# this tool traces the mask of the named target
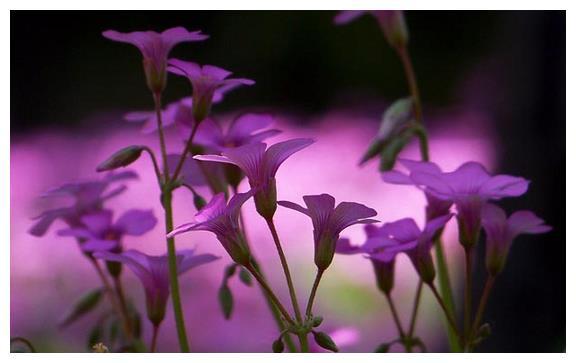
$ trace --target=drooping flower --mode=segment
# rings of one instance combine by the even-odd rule
[[[188,78],[192,86],[193,90],[192,99],[193,97],[192,114],[195,122],[200,122],[206,118],[210,112],[213,98],[216,91],[224,92],[234,87],[241,85],[252,85],[255,83],[253,80],[241,78],[228,78],[232,73],[224,69],[210,65],[206,65],[202,66],[198,64],[177,59],[170,59],[169,64],[168,71],[175,74]]]
[[[406,184],[415,185],[422,188],[428,196],[428,200],[443,201],[452,202],[457,206],[460,237],[460,241],[465,247],[469,247],[476,243],[480,229],[481,215],[482,208],[488,200],[497,200],[507,197],[515,197],[526,193],[529,183],[526,179],[507,175],[490,175],[480,163],[474,162],[468,162],[451,172],[443,172],[435,163],[413,161],[404,159],[399,162],[409,170],[409,175],[396,171],[385,172],[381,175],[384,181],[395,184]]]
[[[303,199],[307,207],[307,209],[295,203],[287,201],[279,201],[278,204],[284,207],[292,209],[302,213],[310,217],[313,225],[315,260],[318,269],[322,271],[327,269],[331,263],[336,250],[336,246],[340,233],[348,227],[357,224],[365,224],[377,222],[376,220],[366,218],[375,216],[377,213],[375,210],[358,203],[350,202],[341,202],[335,208],[335,199],[331,196],[327,194],[304,196]]]
[[[135,250],[129,250],[119,254],[104,251],[94,253],[94,257],[108,261],[119,262],[127,265],[141,281],[145,291],[148,319],[157,327],[164,319],[167,301],[170,293],[169,278],[169,264],[167,255],[157,256],[150,256]],[[182,274],[193,268],[213,261],[220,258],[210,254],[202,254],[196,255],[193,250],[183,250],[176,253],[176,261],[178,270],[178,274]]]
[[[177,227],[167,235],[169,238],[191,231],[208,231],[214,233],[219,241],[235,263],[246,266],[250,263],[250,251],[247,243],[239,224],[239,215],[243,204],[253,195],[253,190],[245,193],[238,193],[233,196],[227,205],[224,193],[220,193],[214,196],[208,204],[195,215],[193,221]]]
[[[199,31],[191,32],[182,27],[176,27],[165,30],[161,33],[153,31],[139,31],[127,33],[122,33],[112,30],[103,31],[102,35],[107,38],[112,40],[131,44],[137,47],[141,52],[143,56],[143,64],[148,87],[153,93],[158,94],[162,92],[165,87],[166,81],[166,73],[168,54],[178,43],[200,41],[207,39],[208,35],[203,34]]]
[[[276,185],[275,176],[278,169],[283,162],[293,154],[312,144],[314,140],[301,138],[299,139],[292,139],[272,145],[268,149],[266,143],[256,143],[244,145],[236,148],[226,149],[222,152],[222,156],[216,155],[198,155],[193,158],[199,160],[220,162],[232,164],[237,166],[247,175],[251,188],[255,191],[254,199],[258,213],[267,219],[271,219],[276,211]]]
[[[61,236],[71,236],[81,240],[81,248],[86,252],[106,251],[119,252],[122,239],[125,235],[134,236],[140,236],[153,229],[157,222],[152,210],[146,210],[132,209],[127,211],[118,218],[116,222],[113,222],[113,213],[109,208],[96,212],[84,215],[80,219],[81,225],[60,230],[58,233]]]
[[[44,235],[55,220],[61,219],[67,224],[72,227],[81,225],[80,219],[83,215],[98,211],[102,209],[103,202],[121,193],[126,190],[126,185],[121,185],[107,192],[108,187],[113,183],[139,178],[134,171],[124,171],[117,173],[112,172],[106,175],[100,180],[91,180],[64,184],[41,195],[41,198],[64,197],[68,197],[73,199],[73,203],[69,206],[51,209],[47,210],[34,219],[37,220],[28,232],[39,237]]]
[[[503,269],[513,241],[519,234],[537,234],[549,232],[552,228],[544,223],[544,221],[528,210],[518,211],[507,217],[505,212],[498,206],[491,204],[486,204],[483,209],[482,214],[482,224],[486,234],[486,254],[485,261],[487,270],[490,275],[495,276],[500,273]]]
[[[342,11],[334,18],[334,22],[338,25],[342,25],[347,24],[364,15],[365,14],[370,14],[376,18],[388,42],[394,47],[398,48],[406,45],[408,41],[408,31],[404,17],[403,11],[395,10],[373,10],[371,11],[361,10]]]

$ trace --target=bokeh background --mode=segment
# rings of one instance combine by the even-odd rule
[[[172,56],[218,65],[257,82],[255,86],[233,92],[215,111],[224,122],[241,111],[269,111],[277,115],[279,127],[287,131],[276,139],[312,135],[318,143],[289,160],[279,173],[279,198],[300,202],[302,195],[329,192],[339,200],[361,201],[377,209],[382,222],[411,215],[422,222],[423,197],[409,188],[385,185],[380,181],[375,162],[359,169],[357,162],[377,128],[382,113],[391,102],[408,94],[401,65],[383,38],[375,20],[368,15],[345,27],[333,25],[334,11],[154,11],[140,12],[16,11],[11,14],[11,334],[29,337],[41,351],[85,351],[85,336],[97,314],[87,316],[64,331],[56,326],[76,296],[99,283],[73,242],[54,235],[60,224],[42,239],[27,234],[31,219],[51,204],[34,198],[41,192],[67,181],[95,177],[94,167],[118,147],[142,142],[157,147],[153,135],[142,135],[136,126],[121,121],[123,112],[150,109],[152,100],[145,86],[139,51],[131,46],[110,42],[99,35],[104,30],[159,30],[178,25],[210,34],[209,41],[179,45]],[[509,210],[531,208],[555,229],[543,236],[523,236],[517,240],[504,273],[499,277],[485,315],[494,333],[478,349],[487,352],[554,352],[565,351],[565,13],[560,11],[501,11],[497,12],[409,11],[405,14],[410,30],[410,47],[424,102],[425,121],[431,130],[431,158],[449,170],[468,160],[479,160],[496,172],[524,176],[532,181],[528,195],[501,203]],[[215,298],[227,257],[191,272],[182,281],[192,348],[197,351],[267,351],[276,334],[258,290],[234,283],[236,305],[232,321],[223,320]],[[394,338],[394,329],[384,299],[376,292],[370,264],[360,257],[338,256],[321,286],[316,310],[324,316],[326,329],[336,335],[344,351],[372,351],[377,344]],[[280,209],[279,228],[303,300],[313,279],[311,227],[304,217]],[[129,191],[109,204],[119,212],[131,208],[153,208],[161,216],[153,176],[145,161],[134,165],[142,180],[131,184]],[[266,227],[248,203],[244,210],[250,223],[248,231],[277,290],[286,290]],[[433,351],[447,350],[436,304],[426,292],[418,332]],[[416,278],[406,258],[400,258],[396,298],[407,323]],[[126,244],[149,253],[164,253],[163,228],[159,226],[143,238],[126,239]],[[461,255],[452,224],[446,233],[454,286],[460,299]],[[223,250],[209,234],[185,235],[178,244],[223,255]],[[189,220],[194,211],[189,194],[178,192],[176,207],[178,224]],[[165,99],[174,100],[190,93],[186,80],[170,76]],[[170,310],[159,344],[162,351],[176,351]],[[127,272],[128,292],[140,302],[143,295],[138,282]],[[479,252],[475,276],[476,296],[483,281],[483,261]],[[359,226],[344,233],[359,244],[364,234]],[[417,145],[411,145],[402,156],[417,158]],[[174,136],[169,149],[179,150],[179,139]],[[247,326],[256,327],[251,335],[245,333]]]

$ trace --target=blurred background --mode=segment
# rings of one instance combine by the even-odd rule
[[[362,202],[378,210],[382,222],[409,216],[422,223],[423,196],[407,187],[385,185],[380,181],[375,162],[358,169],[357,162],[377,129],[382,113],[391,102],[408,94],[401,65],[373,18],[367,15],[346,26],[333,25],[334,11],[152,11],[108,12],[12,11],[11,24],[11,335],[29,337],[41,351],[84,351],[87,334],[95,316],[87,316],[64,331],[56,326],[76,296],[99,283],[71,240],[56,236],[57,225],[42,239],[27,234],[32,218],[50,205],[35,198],[41,192],[68,181],[96,177],[95,166],[119,147],[140,142],[157,147],[154,135],[142,135],[137,126],[121,121],[124,112],[151,109],[151,98],[145,84],[140,53],[133,47],[103,39],[102,30],[158,30],[179,25],[211,35],[209,41],[177,45],[171,56],[230,69],[235,75],[256,80],[255,86],[235,91],[213,110],[223,122],[242,111],[273,112],[278,118],[276,126],[286,131],[272,142],[294,136],[312,136],[318,142],[288,161],[279,172],[279,199],[301,202],[301,195],[327,192],[342,200]],[[499,277],[485,315],[494,333],[478,349],[485,352],[559,352],[565,350],[565,15],[562,11],[501,11],[497,12],[407,11],[406,16],[410,32],[410,49],[424,101],[425,121],[431,132],[431,159],[451,170],[467,160],[481,161],[493,172],[524,176],[532,181],[528,195],[500,203],[508,210],[531,209],[555,228],[550,234],[518,237],[504,273]],[[234,284],[236,307],[231,321],[223,320],[215,296],[228,258],[224,256],[219,262],[192,270],[182,281],[192,348],[196,351],[268,351],[277,334],[258,290]],[[337,256],[321,286],[316,309],[324,316],[326,329],[336,335],[343,351],[370,352],[382,341],[394,339],[394,328],[385,301],[375,288],[370,263],[361,257]],[[305,217],[281,209],[278,214],[279,228],[302,300],[307,296],[313,277],[311,226]],[[119,212],[131,208],[152,208],[161,216],[154,178],[145,160],[134,165],[142,180],[131,184],[128,192],[108,204]],[[246,204],[248,231],[277,291],[285,290],[271,240],[250,202]],[[435,302],[426,291],[417,331],[432,351],[448,350]],[[408,261],[402,256],[398,266],[398,285],[394,293],[407,325],[416,279]],[[446,232],[453,284],[461,303],[461,253],[452,224]],[[163,226],[142,238],[126,239],[126,245],[151,253],[164,253]],[[215,240],[208,234],[189,234],[178,241],[180,246],[225,255]],[[170,75],[165,98],[168,102],[190,94],[187,80]],[[176,204],[177,223],[187,222],[195,212],[189,194],[178,192]],[[161,351],[177,350],[169,310],[159,345]],[[478,297],[484,278],[482,253],[477,254],[474,291]],[[141,303],[143,292],[131,273],[126,271],[129,294]],[[343,233],[361,244],[363,231],[359,226]],[[417,145],[410,145],[401,156],[418,158]],[[171,151],[180,149],[180,140],[172,134]],[[253,334],[244,334],[247,324],[257,328]]]

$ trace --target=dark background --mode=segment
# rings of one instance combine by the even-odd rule
[[[335,12],[325,11],[175,12],[169,11],[131,12],[39,12],[11,11],[11,137],[15,140],[21,135],[44,129],[81,127],[97,111],[149,108],[150,103],[142,72],[134,70],[142,61],[136,48],[106,40],[99,34],[106,29],[125,31],[152,29],[158,30],[181,25],[193,30],[200,29],[212,36],[208,41],[176,48],[171,55],[220,66],[234,71],[236,75],[256,79],[258,85],[232,96],[219,108],[223,111],[248,104],[263,105],[308,116],[322,113],[334,107],[351,107],[374,100],[398,98],[407,91],[399,61],[385,43],[374,19],[366,16],[347,26],[337,27],[331,22]],[[487,320],[492,322],[493,335],[483,343],[480,350],[490,352],[556,352],[565,350],[565,189],[565,11],[485,12],[409,11],[406,15],[410,30],[410,47],[426,107],[447,107],[460,98],[455,92],[460,80],[480,61],[499,76],[485,79],[484,94],[476,95],[470,102],[493,115],[495,132],[500,144],[500,169],[533,180],[530,192],[523,198],[505,201],[506,208],[531,208],[555,228],[553,232],[543,236],[523,238],[513,250],[506,270],[499,278],[487,310]],[[170,77],[167,99],[189,92],[185,79]],[[475,285],[479,287],[483,278],[483,261],[478,261]],[[366,107],[365,112],[378,118],[383,109]]]

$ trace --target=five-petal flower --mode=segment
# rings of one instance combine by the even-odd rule
[[[381,175],[384,181],[395,184],[406,184],[415,185],[423,189],[427,195],[436,199],[455,203],[458,211],[458,217],[460,236],[460,241],[465,247],[473,245],[477,241],[480,228],[481,213],[483,205],[489,200],[497,200],[507,197],[515,197],[526,193],[529,183],[526,179],[507,175],[490,175],[482,165],[476,162],[468,162],[451,172],[444,172],[434,163],[405,160],[399,160],[409,171],[409,175],[396,171],[385,172]]]
[[[331,196],[327,194],[304,196],[303,199],[307,207],[307,209],[295,203],[287,201],[279,201],[278,205],[298,211],[310,217],[313,225],[315,260],[318,269],[322,271],[327,269],[332,261],[336,249],[336,245],[340,233],[348,227],[357,224],[365,224],[377,222],[376,220],[366,218],[375,216],[378,213],[373,209],[361,204],[352,202],[341,202],[335,208],[335,199]]]
[[[168,56],[173,47],[180,43],[186,42],[201,41],[207,39],[208,35],[203,34],[199,31],[191,32],[182,27],[176,27],[165,30],[161,33],[153,31],[138,31],[127,33],[122,33],[112,30],[103,31],[102,35],[107,38],[112,40],[131,44],[137,47],[141,52],[143,56],[143,64],[148,86],[153,93],[158,94],[162,92],[165,87],[166,81],[166,72]]]
[[[312,144],[314,140],[303,138],[289,140],[275,144],[267,148],[266,143],[253,143],[234,148],[224,150],[221,156],[217,155],[198,155],[193,158],[198,160],[211,161],[233,164],[239,167],[247,176],[251,187],[255,192],[254,198],[257,210],[265,219],[271,219],[276,211],[276,185],[275,176],[278,169],[283,162],[293,154]]]
[[[250,251],[243,233],[239,224],[239,217],[242,205],[254,194],[250,191],[245,193],[239,193],[235,194],[227,205],[224,193],[220,193],[214,196],[208,204],[195,215],[193,221],[177,227],[167,235],[170,237],[191,231],[208,231],[214,233],[234,262],[242,265],[246,265],[250,263]]]
[[[195,122],[200,122],[206,118],[210,111],[214,95],[218,91],[223,92],[241,85],[252,85],[255,83],[253,80],[241,78],[228,78],[232,73],[224,69],[211,65],[206,65],[202,66],[193,62],[190,62],[177,59],[170,59],[169,64],[168,71],[175,74],[188,78],[192,86],[193,90],[192,99],[193,97],[192,114]]]

